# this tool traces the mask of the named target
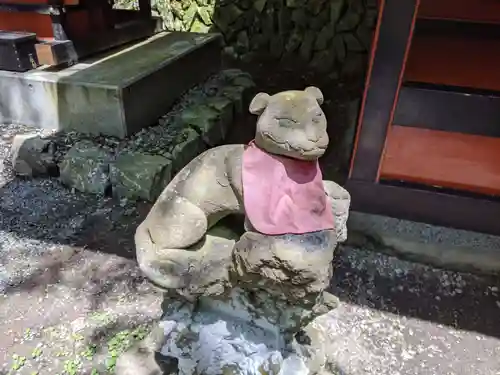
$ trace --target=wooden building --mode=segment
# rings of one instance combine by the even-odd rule
[[[500,0],[380,0],[380,13],[373,43],[347,187],[352,193],[353,210],[500,235]]]
[[[139,39],[152,35],[155,28],[155,22],[151,16],[151,6],[149,0],[139,0],[139,10],[121,10],[113,9],[113,1],[103,0],[0,0],[0,45],[1,51],[0,70],[24,71],[42,64],[47,65],[58,65],[64,63],[73,63],[84,57]]]

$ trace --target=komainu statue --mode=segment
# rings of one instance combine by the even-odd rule
[[[309,332],[311,338],[300,344],[297,336],[303,337],[312,321],[335,306],[336,299],[325,291],[332,276],[332,259],[337,244],[347,238],[346,224],[350,201],[349,193],[335,182],[323,181],[318,161],[328,147],[327,121],[321,107],[323,95],[317,87],[309,87],[302,91],[285,91],[271,96],[265,93],[258,93],[250,103],[250,112],[258,116],[255,139],[247,145],[226,145],[213,148],[199,155],[181,170],[164,190],[137,231],[135,238],[138,264],[151,283],[170,291],[171,300],[167,304],[163,325],[165,335],[161,353],[174,363],[178,374],[198,374],[285,375],[322,373],[325,364],[311,348],[317,334]]]

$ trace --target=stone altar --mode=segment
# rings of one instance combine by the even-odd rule
[[[317,161],[328,145],[327,122],[321,107],[323,95],[317,87],[309,87],[302,91],[287,91],[272,95],[258,93],[250,104],[250,112],[258,116],[255,140],[249,145],[227,145],[213,148],[200,155],[183,168],[165,189],[136,233],[136,251],[140,268],[153,283],[167,291],[161,328],[149,348],[136,347],[119,360],[117,368],[119,374],[153,374],[168,373],[186,375],[294,375],[319,374],[325,371],[326,358],[322,344],[324,332],[315,327],[315,319],[337,306],[336,298],[325,291],[331,278],[334,251],[338,243],[347,240],[346,224],[350,201],[349,193],[334,182],[322,180]],[[138,368],[133,363],[134,354],[142,357],[143,365]],[[161,358],[158,362],[153,359],[153,352],[161,352]],[[272,166],[273,170],[264,178],[266,169]],[[264,206],[258,199],[267,199]]]

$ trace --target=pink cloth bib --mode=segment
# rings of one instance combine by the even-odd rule
[[[252,141],[244,152],[242,173],[244,204],[247,217],[251,224],[258,232],[269,235],[292,234],[304,234],[334,228],[334,219],[331,207],[328,203],[322,180],[322,175],[318,162],[302,161],[267,153],[259,148]]]

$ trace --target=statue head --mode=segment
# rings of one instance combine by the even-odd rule
[[[256,129],[255,143],[262,149],[272,154],[281,155],[301,160],[316,160],[323,155],[328,145],[327,122],[325,115],[320,106],[323,102],[323,94],[317,87],[309,87],[302,91],[294,90],[281,92],[271,96],[266,93],[258,93],[251,102],[249,108],[250,113],[259,116]]]

